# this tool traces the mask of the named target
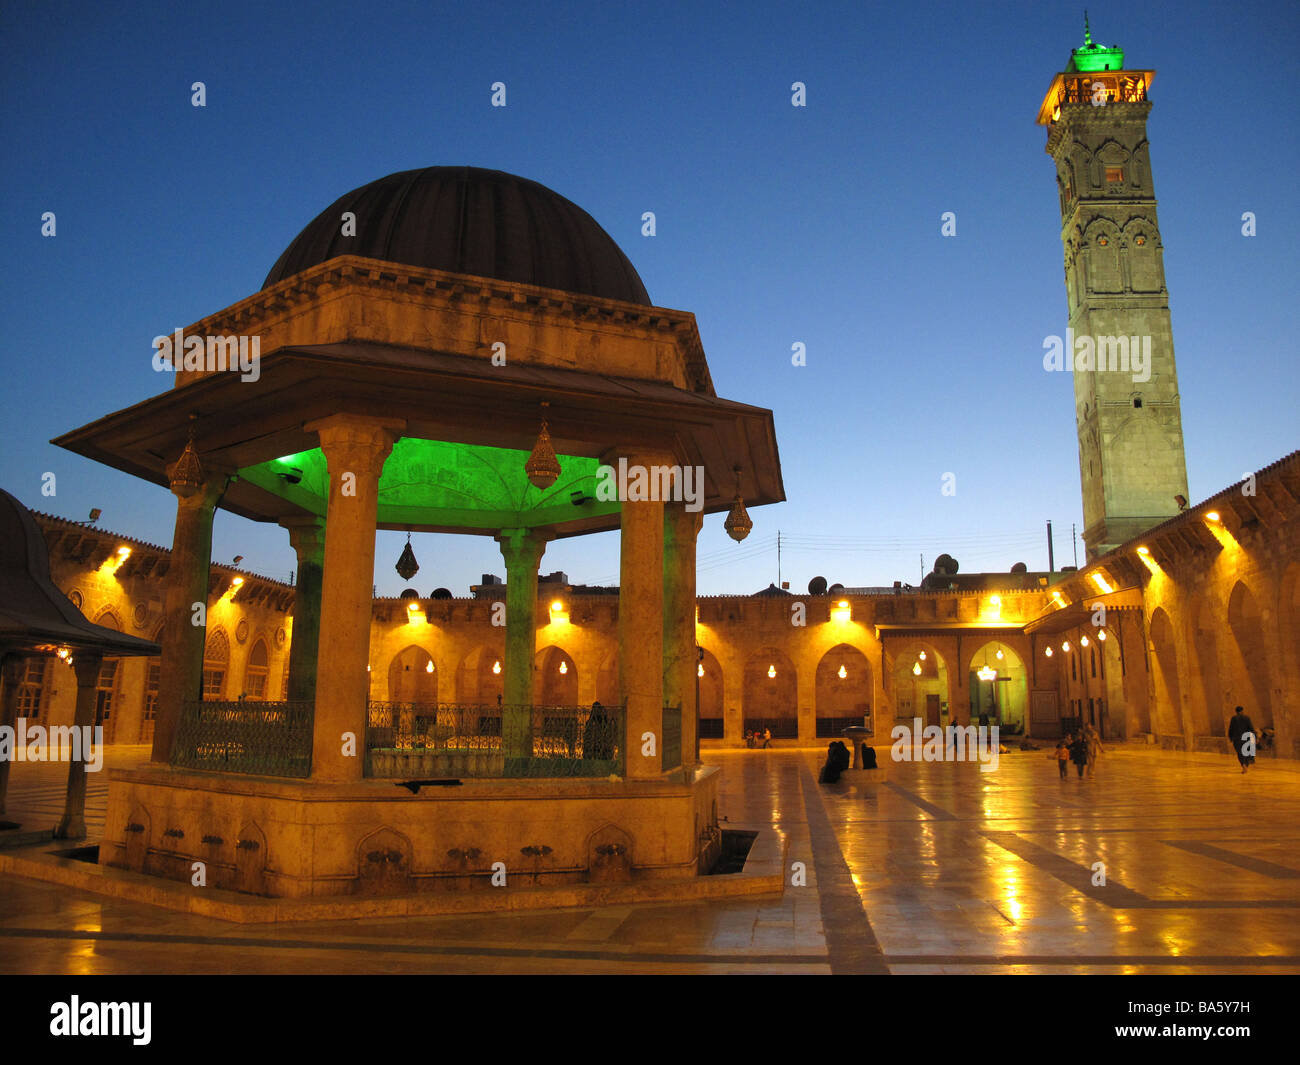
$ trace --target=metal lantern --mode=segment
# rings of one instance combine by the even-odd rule
[[[753,527],[753,523],[746,511],[740,489],[740,467],[735,467],[734,471],[736,475],[737,489],[730,512],[724,522],[724,529],[731,538],[737,542],[743,541],[749,534]]]
[[[418,571],[420,567],[414,555],[410,540],[410,533],[408,530],[408,540],[395,566],[396,571],[405,580],[410,580]]]
[[[546,419],[543,417],[540,433],[525,465],[525,472],[530,482],[536,487],[543,490],[552,486],[560,476],[561,467],[556,457],[550,438]],[[547,407],[548,403],[542,403],[543,410]]]
[[[201,489],[206,479],[206,475],[194,445],[194,434],[193,425],[191,421],[187,443],[178,460],[168,471],[170,486],[177,495],[186,498],[192,496]]]

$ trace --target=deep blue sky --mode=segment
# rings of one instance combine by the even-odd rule
[[[162,390],[170,383],[150,369],[150,338],[249,296],[299,229],[342,193],[392,171],[446,163],[498,168],[541,181],[588,210],[625,249],[657,304],[695,312],[719,395],[774,409],[788,503],[754,510],[751,539],[734,546],[712,516],[700,538],[700,592],[751,592],[776,579],[776,531],[787,537],[782,574],[799,591],[815,573],[849,585],[913,581],[944,550],[967,570],[1046,567],[1044,519],[1055,521],[1058,564],[1071,562],[1070,527],[1081,515],[1071,377],[1041,370],[1043,337],[1066,329],[1055,173],[1034,116],[1047,87],[1081,39],[1081,3],[735,4],[542,4],[324,3],[305,4],[8,4],[0,15],[0,94],[3,423],[0,485],[34,508],[76,519],[101,506],[104,527],[169,546],[175,507],[170,493],[49,446],[48,439]],[[1094,39],[1126,48],[1128,66],[1156,68],[1149,132],[1174,327],[1191,494],[1196,501],[1297,447],[1296,325],[1298,18],[1294,3],[1092,3]],[[422,593],[443,584],[458,594],[503,562],[490,539],[416,536]],[[295,563],[283,531],[220,513],[213,556],[284,579]],[[589,583],[617,579],[617,534],[552,544],[542,564]],[[376,567],[380,594],[396,594],[400,534],[380,534]],[[507,83],[508,107],[490,108],[490,84]],[[942,212],[957,212],[957,237],[940,237]],[[190,84],[206,82],[207,108],[190,106]],[[793,81],[807,83],[808,107],[790,106]],[[1241,236],[1241,212],[1257,213],[1258,236]],[[39,235],[45,210],[57,212],[57,237]],[[639,235],[645,210],[657,213],[658,236]],[[793,342],[807,344],[808,366],[791,367]],[[43,472],[57,473],[57,496],[41,497]],[[941,475],[956,473],[956,496],[940,494]]]

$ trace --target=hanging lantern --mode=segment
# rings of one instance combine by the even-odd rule
[[[981,681],[986,682],[994,681],[997,677],[997,671],[986,664],[978,671],[977,675]]]
[[[749,534],[754,524],[746,512],[742,495],[740,491],[740,473],[742,469],[738,466],[733,468],[736,475],[736,492],[730,512],[724,522],[724,529],[731,538],[737,542],[743,541]]]
[[[541,431],[525,465],[525,472],[529,481],[537,488],[544,490],[552,486],[560,476],[561,468],[554,451],[549,434],[547,421],[543,413]],[[549,403],[542,402],[543,412]]]
[[[561,660],[559,667],[559,673],[563,675],[568,673],[568,669],[567,662]]]
[[[430,660],[427,664],[425,668],[425,672],[432,674],[434,671],[434,666],[432,661]]]
[[[776,669],[774,664],[770,664],[767,674],[770,679],[774,679],[776,676]]]
[[[922,671],[922,667],[919,661],[914,664],[912,671],[914,675],[919,676]]]
[[[838,677],[842,680],[847,678],[847,671],[845,666],[841,665],[838,671]]]
[[[501,664],[499,660],[494,662],[492,669],[493,674],[500,674],[501,670]]]
[[[697,677],[703,677],[705,672],[704,667],[702,663],[700,663],[697,668]]]
[[[412,549],[410,541],[411,534],[408,530],[408,540],[395,566],[396,572],[406,580],[410,580],[420,568]]]
[[[206,478],[206,474],[194,446],[194,434],[193,421],[196,416],[192,415],[186,445],[176,463],[167,470],[170,486],[175,494],[183,498],[191,497],[201,489]]]

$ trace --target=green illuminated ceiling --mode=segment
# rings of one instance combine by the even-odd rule
[[[540,491],[527,480],[523,467],[529,455],[526,451],[407,438],[398,440],[384,466],[379,488],[378,523],[382,526],[436,527],[491,530],[556,524],[588,516],[618,514],[619,504],[594,500],[598,458],[557,455],[563,472],[552,487]],[[238,477],[324,518],[326,512],[328,477],[323,453],[319,448],[240,469]],[[588,500],[575,507],[571,496],[580,490]],[[301,471],[299,483],[291,484],[285,475],[294,476]]]

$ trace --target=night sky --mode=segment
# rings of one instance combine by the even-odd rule
[[[752,2],[699,13],[697,5],[324,3],[291,6],[13,3],[0,10],[3,288],[0,333],[4,401],[0,485],[33,508],[77,520],[102,507],[101,527],[170,546],[175,505],[169,492],[50,446],[48,439],[171,387],[151,366],[151,339],[251,295],[296,232],[342,193],[398,169],[468,163],[538,180],[586,209],[626,251],[656,304],[694,312],[719,395],[773,409],[788,503],[752,510],[754,533],[737,546],[711,515],[700,538],[700,593],[753,592],[777,579],[776,534],[782,533],[782,577],[799,591],[815,573],[851,586],[918,580],[939,552],[954,554],[964,570],[1046,569],[1045,519],[1055,522],[1057,565],[1073,561],[1070,527],[1082,520],[1071,376],[1042,370],[1043,339],[1067,327],[1055,169],[1033,118],[1050,82],[1082,40],[1082,5],[1053,3],[800,5]],[[1174,330],[1191,498],[1200,500],[1299,446],[1297,369],[1297,8],[1293,3],[1180,3],[1090,4],[1093,40],[1125,48],[1128,67],[1157,69],[1148,128]],[[490,538],[415,535],[419,590],[466,588],[505,565]],[[212,558],[286,580],[295,560],[283,530],[219,513]],[[590,584],[618,580],[618,534],[552,543],[541,566]],[[406,586],[393,570],[404,535],[379,534],[375,572],[380,595]],[[495,81],[507,84],[507,107],[489,106]],[[656,212],[657,236],[641,236],[642,212]],[[806,83],[807,107],[790,106],[794,81]],[[192,82],[206,83],[206,108],[191,106]],[[939,235],[945,211],[956,212],[957,236]],[[57,236],[40,235],[44,211],[56,212]],[[1244,211],[1255,212],[1258,236],[1241,235]],[[806,344],[807,366],[791,366],[793,343]],[[43,473],[56,473],[57,495],[41,495]],[[955,473],[956,495],[941,494],[943,474]]]

